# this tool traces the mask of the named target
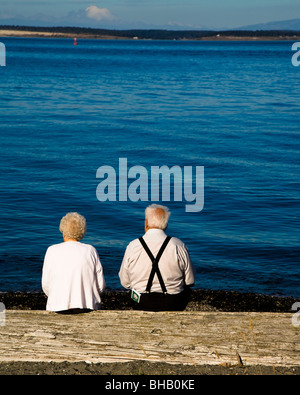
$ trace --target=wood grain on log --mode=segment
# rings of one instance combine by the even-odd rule
[[[7,310],[5,325],[0,327],[0,361],[65,361],[76,362],[80,361],[101,362],[121,362],[137,360],[145,360],[151,362],[160,362],[197,365],[237,365],[300,366],[300,328],[292,325],[292,315],[287,313],[239,313],[217,312],[166,312],[160,313],[125,311],[100,311],[77,315],[64,315],[43,311],[29,311]]]

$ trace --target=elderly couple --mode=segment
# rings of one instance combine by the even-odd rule
[[[167,227],[170,214],[168,208],[160,205],[153,204],[145,209],[145,235],[138,239],[134,240],[127,246],[119,274],[121,285],[129,289],[134,309],[149,311],[183,311],[188,303],[190,288],[194,283],[195,277],[194,269],[187,249],[183,242],[176,238],[167,236],[164,231]],[[42,277],[42,287],[47,297],[47,310],[65,314],[78,313],[100,309],[100,293],[104,291],[105,285],[103,270],[97,251],[93,246],[79,242],[84,236],[86,232],[86,222],[84,217],[77,213],[69,213],[60,221],[60,230],[63,235],[64,242],[51,246],[47,250],[44,261]]]

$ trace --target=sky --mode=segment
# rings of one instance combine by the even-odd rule
[[[41,0],[0,0],[0,24],[10,24],[48,26],[74,26],[121,29],[139,28],[143,29],[152,28],[175,29],[226,29],[235,28],[262,23],[300,18],[300,0],[294,0],[98,0]]]

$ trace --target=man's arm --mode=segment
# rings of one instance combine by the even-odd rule
[[[130,250],[129,246],[127,246],[123,259],[119,273],[119,276],[121,284],[124,288],[131,289],[131,283],[128,271],[128,265],[130,254]]]
[[[178,246],[178,254],[179,258],[181,261],[185,277],[185,284],[188,286],[193,286],[195,282],[195,270],[192,263],[187,247],[183,244],[183,246]]]

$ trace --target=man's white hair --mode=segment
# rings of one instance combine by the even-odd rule
[[[86,220],[83,216],[76,212],[72,212],[68,213],[61,219],[59,229],[64,236],[69,239],[80,240],[85,236],[86,230]]]
[[[156,204],[151,204],[153,205],[148,206],[145,211],[145,218],[148,222],[148,226],[151,228],[156,228],[164,230],[166,229],[168,225],[168,221],[171,214],[168,208],[164,206]]]

